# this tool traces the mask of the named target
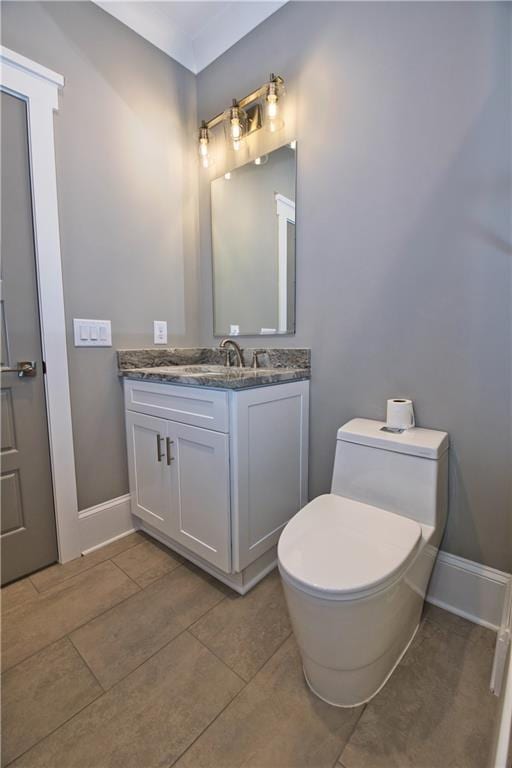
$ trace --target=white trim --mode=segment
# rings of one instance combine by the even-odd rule
[[[80,511],[78,515],[81,547],[81,554],[87,554],[138,529],[138,520],[131,515],[130,502],[130,493]]]
[[[0,47],[0,89],[25,101],[27,110],[29,155],[34,227],[34,238],[43,356],[47,366],[45,385],[59,560],[65,562],[80,555],[80,543],[68,371],[57,196],[53,112],[58,110],[58,90],[64,83],[62,76],[4,47]]]
[[[288,329],[288,228],[288,222],[295,224],[295,202],[287,198],[279,193],[275,193],[276,209],[276,214],[278,218],[278,332],[282,333],[286,333]]]
[[[427,601],[469,620],[494,630],[499,630],[506,588],[512,577],[509,574],[440,550],[437,557],[426,598]]]
[[[492,757],[489,765],[493,768],[509,768],[512,764],[512,617],[512,580],[508,586],[503,612],[502,624],[498,633],[491,685],[491,689],[500,698],[495,730]]]
[[[0,53],[2,65],[7,65],[18,69],[31,76],[36,76],[51,83],[56,86],[60,87],[64,87],[64,80],[63,76],[31,60],[4,46],[0,46]]]
[[[118,506],[130,504],[131,496],[130,493],[123,495],[79,511],[78,515],[80,520],[94,515],[95,515],[110,511],[112,509]]]
[[[501,624],[498,630],[491,680],[491,690],[496,696],[500,696],[501,691],[505,676],[506,664],[512,640],[512,578],[507,585],[504,601]]]

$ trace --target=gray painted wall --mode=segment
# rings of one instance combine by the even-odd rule
[[[450,513],[443,549],[501,569],[512,571],[510,388],[511,313],[511,199],[510,4],[476,3],[289,3],[198,75],[199,118],[207,118],[261,83],[271,69],[287,78],[289,104],[296,113],[298,141],[297,336],[271,342],[275,345],[312,346],[310,493],[312,497],[329,489],[337,426],[355,415],[384,419],[386,397],[399,394],[414,398],[418,424],[448,430],[452,439]],[[212,330],[208,184],[203,178],[200,195],[202,344],[213,343]]]
[[[279,193],[291,200],[295,200],[296,153],[287,145],[269,154],[266,164],[257,166],[251,162],[233,171],[229,180],[221,176],[211,182],[212,242],[214,258],[214,294],[215,334],[220,335],[230,334],[230,324],[239,324],[241,334],[257,334],[261,328],[278,328],[278,219],[276,213],[275,192]]]
[[[79,505],[82,509],[125,493],[128,489],[121,386],[116,377],[115,348],[152,346],[152,320],[168,320],[169,343],[184,346],[197,342],[197,316],[195,147],[192,138],[196,131],[195,76],[92,3],[72,2],[42,3],[2,2],[2,44],[64,75],[66,83],[55,120],[61,239],[73,424]],[[113,349],[74,349],[72,338],[72,317],[112,319]]]

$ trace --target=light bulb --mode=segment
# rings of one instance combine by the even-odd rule
[[[226,180],[230,180],[231,178],[231,174],[230,172],[226,172],[224,175],[224,177]]]
[[[281,98],[284,93],[284,81],[280,77],[270,74],[270,81],[266,84],[265,105],[265,129],[272,133],[279,131],[284,125],[284,121],[280,116],[282,112],[281,103]]]
[[[241,133],[241,128],[239,118],[232,118],[231,121],[231,135],[233,139],[235,141],[240,139]]]
[[[261,157],[257,157],[254,161],[255,165],[260,165],[262,164],[262,160]]]
[[[296,150],[296,144],[297,144],[296,140],[292,140],[289,145],[292,150]]]
[[[274,94],[267,97],[267,113],[269,118],[272,119],[276,118],[278,111],[277,96]]]
[[[203,168],[208,168],[210,163],[209,152],[209,134],[207,124],[204,122],[202,122],[199,132],[199,154],[201,162]]]

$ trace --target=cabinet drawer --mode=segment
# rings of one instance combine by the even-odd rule
[[[124,383],[125,391],[125,405],[128,410],[142,413],[220,432],[229,432],[228,393],[223,391],[155,383],[125,379]]]

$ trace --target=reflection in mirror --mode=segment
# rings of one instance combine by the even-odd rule
[[[296,142],[292,142],[211,182],[214,332],[216,336],[235,335],[286,334],[295,333],[295,230]]]

